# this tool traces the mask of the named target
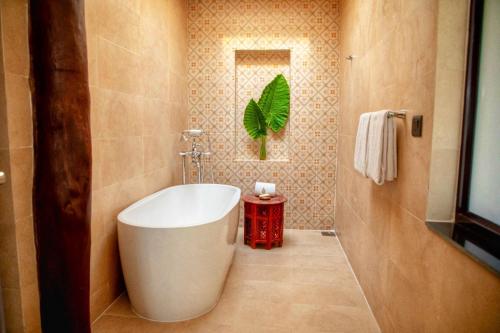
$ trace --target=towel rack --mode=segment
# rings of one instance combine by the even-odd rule
[[[398,111],[392,111],[388,112],[388,118],[396,117],[397,118],[406,119],[406,111],[408,110],[400,110]]]

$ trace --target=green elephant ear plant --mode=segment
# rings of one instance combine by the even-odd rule
[[[243,121],[244,126],[250,137],[255,140],[261,138],[260,155],[260,160],[265,160],[267,154],[266,149],[267,129],[269,128],[276,133],[284,128],[289,117],[290,101],[290,90],[287,81],[283,75],[279,74],[265,87],[258,102],[252,98],[249,102],[245,110]]]

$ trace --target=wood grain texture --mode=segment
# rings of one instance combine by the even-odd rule
[[[33,197],[34,205],[34,217],[42,326],[43,332],[90,332],[89,299],[90,237],[91,144],[90,127],[90,99],[88,83],[86,39],[83,0],[52,1],[48,0],[30,1],[30,31],[31,83],[34,119],[34,140],[35,162]]]

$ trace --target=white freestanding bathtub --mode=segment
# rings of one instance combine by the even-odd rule
[[[139,316],[155,321],[170,322],[188,320],[206,313],[215,307],[222,292],[226,276],[232,263],[238,227],[240,189],[232,186],[215,184],[192,184],[170,187],[146,197],[127,208],[118,215],[118,234],[120,255],[126,286],[132,307]]]

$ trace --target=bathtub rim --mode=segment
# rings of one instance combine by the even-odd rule
[[[222,184],[182,184],[167,187],[148,195],[141,199],[133,203],[121,211],[117,216],[118,222],[124,224],[128,226],[137,228],[158,229],[178,229],[193,228],[205,225],[219,222],[222,219],[229,214],[234,207],[240,203],[241,199],[241,188],[232,185]],[[183,187],[198,187],[213,186],[230,188],[236,190],[237,200],[235,199],[234,204],[229,206],[217,219],[209,220],[202,223],[192,225],[174,226],[171,227],[167,226],[153,226],[150,224],[146,224],[138,225],[132,222],[128,219],[124,218],[124,215],[128,212],[157,197],[165,191],[176,188]]]

